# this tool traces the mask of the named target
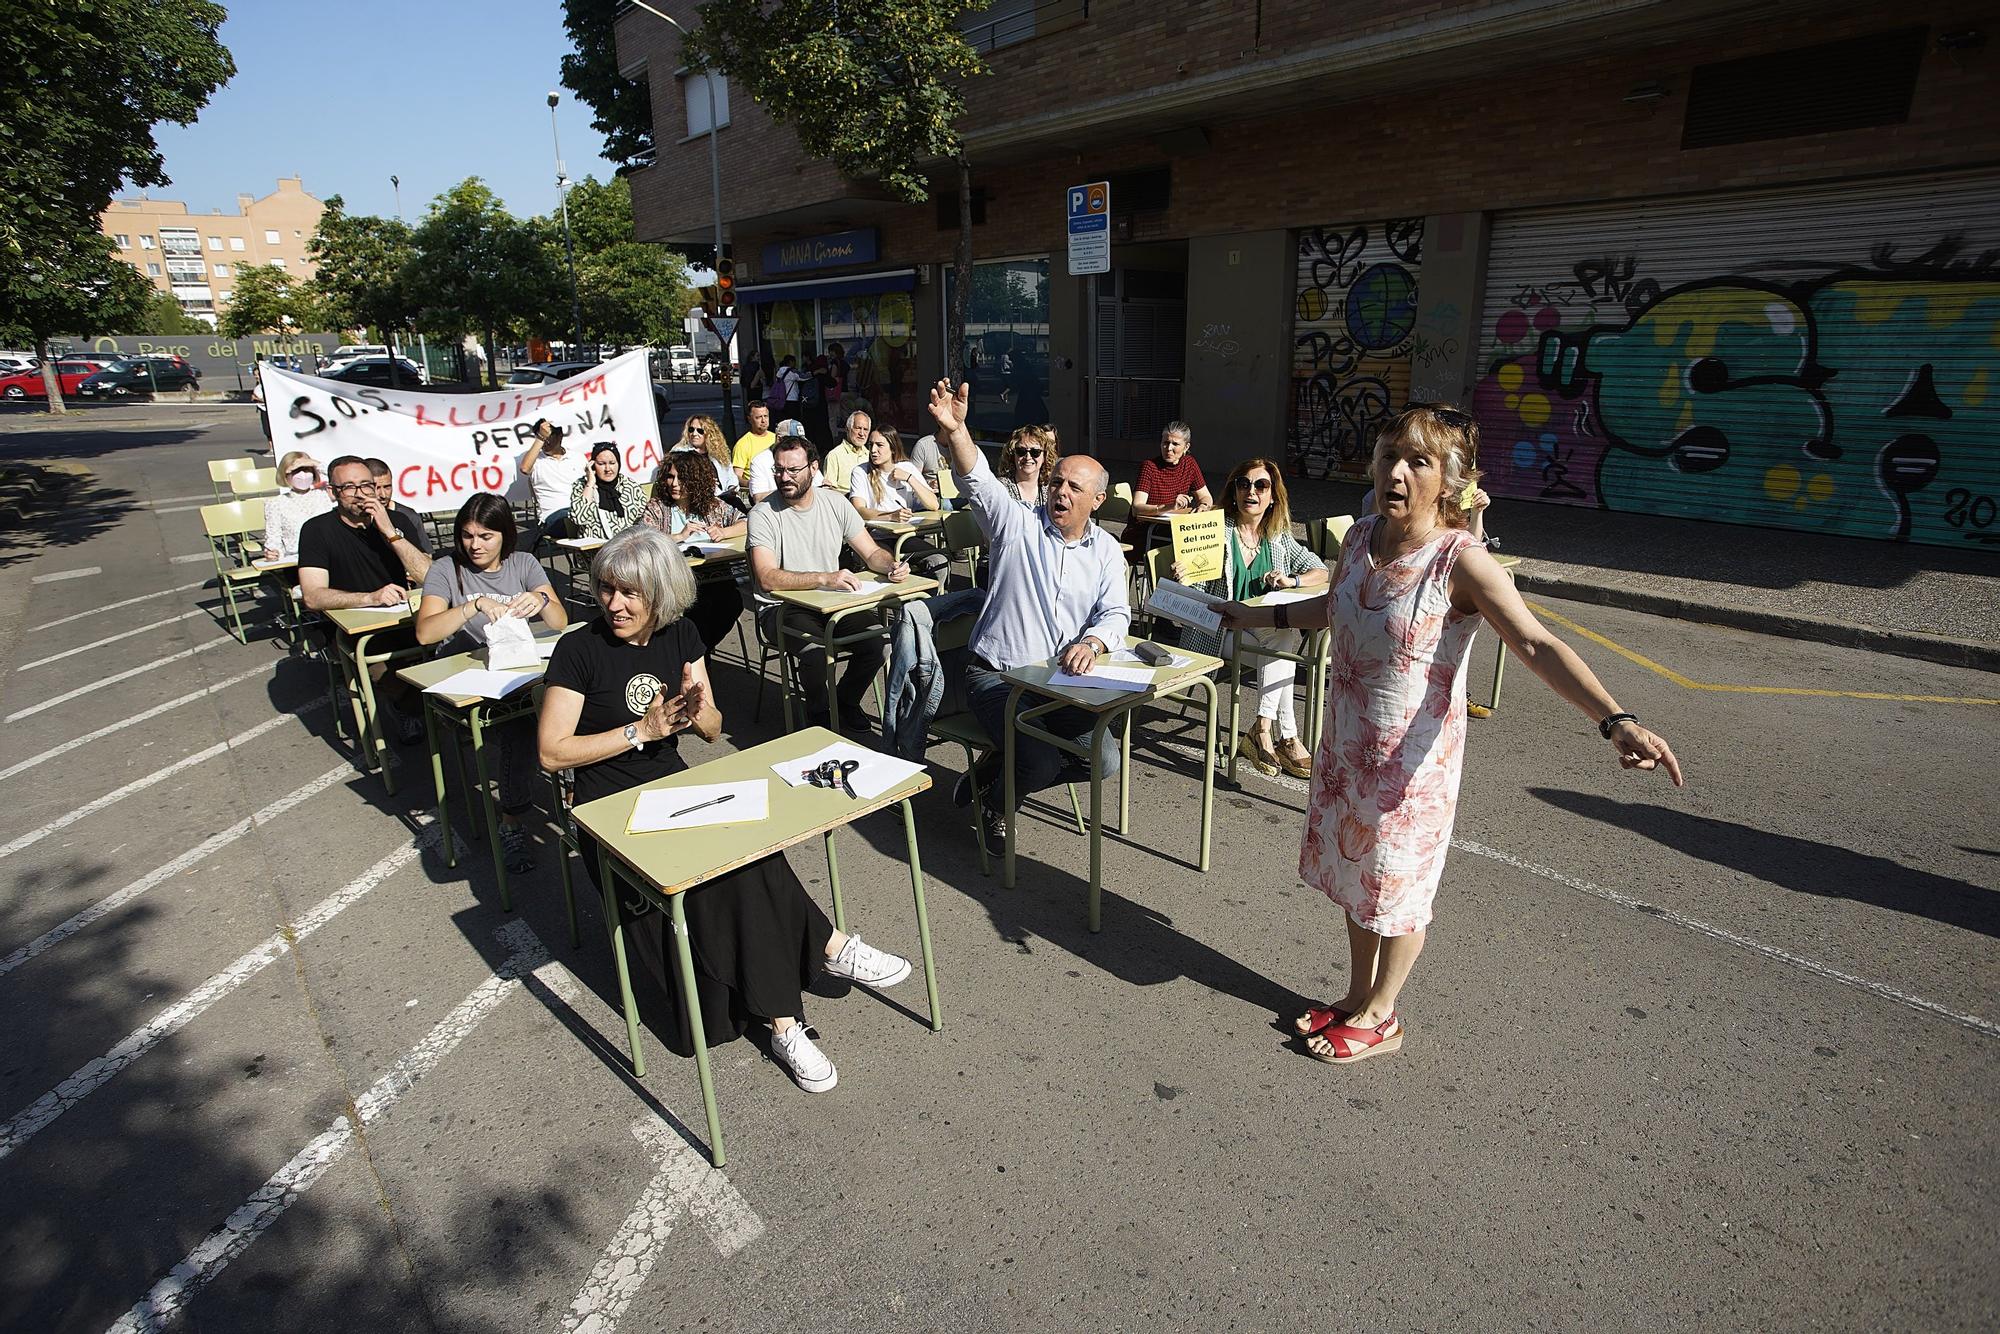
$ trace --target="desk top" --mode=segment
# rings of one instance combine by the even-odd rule
[[[1224,659],[1178,647],[1168,651],[1191,660],[1187,666],[1168,666],[1151,670],[1151,684],[1145,691],[1051,686],[1050,678],[1058,668],[1053,661],[1033,664],[1003,673],[1008,681],[1025,686],[1034,693],[1063,701],[1090,712],[1104,712],[1122,704],[1153,698],[1225,666]],[[1143,641],[1127,634],[1123,647],[1130,648]],[[1144,666],[1120,662],[1120,666]]]
[[[488,665],[486,647],[466,652],[412,663],[397,670],[396,676],[421,690],[468,668],[486,669]],[[479,703],[497,704],[503,702],[482,696],[444,696],[445,701],[455,708],[466,708]],[[536,634],[537,642],[548,642],[581,627],[586,622],[573,622],[561,632]],[[541,676],[547,669],[547,659],[540,659],[533,668],[507,669]],[[521,692],[507,696],[510,701]]]
[[[603,843],[611,855],[662,894],[671,895],[693,888],[715,877],[927,790],[933,783],[926,771],[871,800],[850,798],[837,789],[789,785],[770,768],[781,761],[804,758],[842,739],[827,728],[809,727],[779,739],[699,764],[677,775],[580,805],[572,810],[578,825]],[[769,779],[769,816],[765,821],[632,835],[625,829],[640,792],[745,780]]]
[[[686,556],[690,568],[698,569],[706,565],[726,564],[747,559],[747,536],[740,535],[734,538],[720,540],[712,544],[732,548],[729,552],[705,556]],[[609,539],[588,538],[584,539],[558,539],[554,545],[565,550],[579,554],[590,554],[603,547]]]
[[[390,628],[412,619],[421,595],[420,589],[410,589],[408,606],[401,609],[386,607],[340,609],[324,612],[325,617],[343,633],[350,636],[374,633]]]
[[[922,511],[911,514],[909,518],[898,520],[879,519],[866,521],[866,526],[872,530],[897,535],[908,535],[940,526],[945,522],[946,514],[940,511]]]
[[[785,590],[769,595],[783,603],[824,614],[864,607],[888,600],[927,595],[940,587],[936,580],[913,575],[894,585],[877,577],[865,578],[860,592],[835,592],[823,590]]]

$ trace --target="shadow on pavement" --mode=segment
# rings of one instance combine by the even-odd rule
[[[1642,803],[1627,803],[1569,790],[1530,788],[1530,794],[1563,810],[1642,835],[1668,847],[1800,893],[1848,900],[1992,936],[2000,936],[2000,894],[1985,888],[1910,868],[1890,860],[1832,845]]]
[[[130,491],[90,480],[66,484],[49,474],[39,503],[27,515],[6,514],[0,517],[0,568],[37,558],[45,550],[78,546],[116,527],[124,517],[138,508]]]

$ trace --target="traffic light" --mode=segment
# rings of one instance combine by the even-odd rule
[[[732,312],[735,299],[735,268],[733,259],[725,256],[718,260],[716,266],[716,313],[725,314]]]

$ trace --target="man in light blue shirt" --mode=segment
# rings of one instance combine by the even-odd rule
[[[997,746],[1004,733],[1009,685],[1003,672],[1060,657],[1063,669],[1081,675],[1093,669],[1097,655],[1122,647],[1130,621],[1126,565],[1120,545],[1090,519],[1107,494],[1109,478],[1102,466],[1088,456],[1072,455],[1059,463],[1043,504],[1030,509],[1015,501],[996,477],[966,428],[967,390],[940,383],[930,396],[930,408],[967,506],[974,512],[989,549],[988,595],[969,642],[971,658],[965,685],[969,705]],[[1046,744],[1021,735],[1016,745],[1016,797],[1060,782],[1068,756]],[[990,757],[977,773],[960,780],[953,799],[962,806],[970,803],[972,782],[982,783],[989,844],[1003,818],[997,760]],[[1064,708],[1038,720],[1048,731],[1080,740],[1090,734],[1095,718],[1083,710]],[[1118,772],[1119,751],[1108,730],[1098,751],[1098,772],[1108,777]],[[1023,705],[1046,702],[1024,695]]]

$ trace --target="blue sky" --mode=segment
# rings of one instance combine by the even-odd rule
[[[345,0],[338,4],[301,5],[285,0],[236,0],[220,32],[239,69],[234,79],[213,97],[194,126],[158,126],[156,133],[173,184],[148,191],[156,198],[184,200],[193,211],[234,210],[238,192],[262,197],[280,176],[300,175],[306,191],[322,199],[339,193],[352,211],[393,216],[396,203],[389,176],[400,176],[404,217],[415,223],[436,195],[469,175],[481,176],[517,215],[548,214],[555,206],[554,157],[546,95],[552,89],[563,96],[556,114],[566,166],[573,179],[610,177],[590,115],[559,83],[559,59],[571,49],[557,0]]]

